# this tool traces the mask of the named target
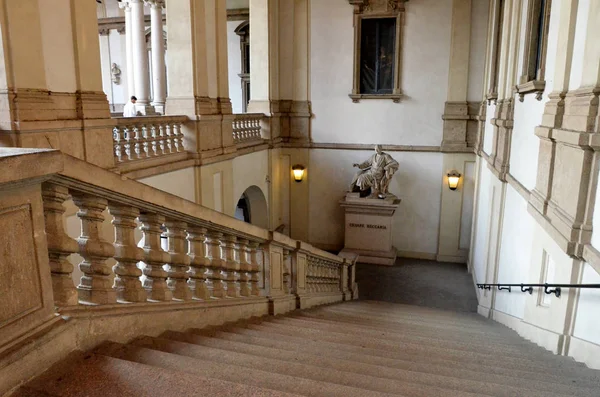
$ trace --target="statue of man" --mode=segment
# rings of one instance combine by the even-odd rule
[[[383,152],[380,145],[375,145],[375,154],[365,161],[359,164],[352,165],[360,169],[355,176],[350,187],[351,192],[365,192],[369,189],[371,190],[370,197],[377,197],[383,199],[388,193],[388,187],[394,173],[398,170],[399,166],[398,162],[392,158],[389,154]]]

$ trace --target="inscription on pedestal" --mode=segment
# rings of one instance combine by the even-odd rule
[[[394,213],[399,203],[397,197],[389,195],[385,200],[378,199],[360,198],[358,193],[348,193],[346,197],[339,202],[345,211],[345,244],[344,251],[353,252],[359,254],[359,262],[368,263],[394,265],[396,255],[393,246],[393,236],[392,229]]]
[[[382,229],[387,230],[387,226],[383,225],[366,224],[358,223],[349,223],[349,227],[358,228],[377,229]]]

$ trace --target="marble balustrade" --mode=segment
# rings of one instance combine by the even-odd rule
[[[187,116],[141,116],[143,117],[112,118],[116,124],[113,130],[114,156],[117,164],[169,155],[176,153],[181,153],[185,151],[184,144],[184,136],[182,130],[182,124],[187,120]]]
[[[235,143],[241,143],[262,141],[261,130],[261,122],[265,115],[261,113],[246,113],[244,114],[235,114],[233,122],[233,137]]]

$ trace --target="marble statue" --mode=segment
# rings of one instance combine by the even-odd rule
[[[111,78],[113,83],[117,85],[121,84],[120,83],[121,75],[121,71],[119,67],[118,67],[116,63],[112,63],[111,72]]]
[[[399,163],[388,154],[382,151],[380,145],[375,145],[375,154],[365,161],[359,164],[355,164],[352,166],[360,168],[352,182],[350,188],[350,192],[360,192],[362,197],[368,196],[384,199],[388,193],[388,188],[394,174],[399,169]]]

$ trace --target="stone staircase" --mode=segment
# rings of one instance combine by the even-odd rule
[[[472,313],[463,313],[390,303],[364,301],[345,303],[296,312],[287,315],[249,320],[228,325],[184,332],[167,331],[158,337],[142,337],[125,344],[107,342],[88,354],[76,353],[18,390],[17,396],[275,396],[380,396],[384,395],[465,397],[470,396],[545,396],[600,396],[600,373],[563,356],[557,356],[522,339],[510,329]]]

